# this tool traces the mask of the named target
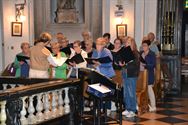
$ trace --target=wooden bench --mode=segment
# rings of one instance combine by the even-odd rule
[[[162,98],[162,94],[163,82],[161,78],[161,66],[160,62],[158,62],[155,69],[155,82],[153,87],[156,99],[156,100],[160,100]]]
[[[165,98],[164,97],[171,89],[174,81],[173,80],[172,76],[168,67],[167,63],[163,62],[162,64],[161,62],[161,69],[162,73],[161,84],[160,82],[161,86],[161,98]]]
[[[137,98],[138,109],[138,113],[139,115],[143,113],[148,112],[148,93],[147,89],[148,81],[148,75],[147,70],[143,70],[145,71],[140,71],[139,76],[137,82],[136,92]]]

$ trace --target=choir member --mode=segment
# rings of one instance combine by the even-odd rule
[[[150,102],[149,109],[149,111],[154,112],[152,111],[156,111],[156,102],[154,93],[153,89],[154,79],[155,79],[154,72],[156,64],[156,57],[155,53],[150,50],[149,47],[151,42],[149,41],[151,40],[146,40],[142,42],[142,46],[143,50],[141,53],[142,58],[146,61],[142,62],[141,61],[140,70],[143,71],[145,69],[147,69],[148,73],[148,94]]]
[[[66,75],[67,65],[68,64],[64,63],[60,66],[56,66],[54,67],[53,65],[51,70],[52,74],[51,73],[52,77],[53,78],[59,78],[66,79],[67,78]],[[54,56],[56,56],[56,58],[66,57],[66,54],[65,53],[60,51],[60,47],[59,43],[55,42],[51,44],[51,48],[53,53],[51,54]]]
[[[113,50],[114,48],[114,46],[110,41],[111,36],[110,33],[105,33],[103,36],[103,37],[105,40],[106,44],[106,48],[110,50]]]
[[[27,59],[21,58],[23,59],[18,59],[18,57],[28,57],[30,56],[29,52],[30,54],[30,46],[28,42],[24,42],[22,43],[21,44],[21,48],[22,52],[17,54],[14,62],[14,67],[16,68],[16,72],[15,77],[29,77],[29,68],[30,62],[29,58]]]
[[[112,79],[115,81],[121,86],[122,86],[122,77],[121,70],[121,66],[118,65],[118,58],[121,56],[120,53],[121,55],[120,51],[122,47],[122,40],[117,38],[117,39],[114,40],[114,49],[111,51],[113,56],[113,67],[115,71],[115,75],[116,74],[114,78]]]
[[[88,57],[92,57],[92,55],[94,48],[93,47],[93,43],[92,39],[90,39],[86,41],[85,44],[85,51],[87,52],[88,56]]]
[[[125,43],[125,47],[129,47],[130,46],[133,53],[134,58],[135,59],[127,63],[123,62],[124,63],[120,62],[119,61],[119,65],[123,67],[122,70],[123,83],[124,93],[124,101],[126,109],[123,113],[122,111],[122,115],[126,115],[124,116],[131,118],[129,117],[133,117],[137,114],[135,114],[136,110],[136,85],[139,72],[139,55],[135,41],[133,38],[129,37]]]
[[[110,49],[109,51],[106,47],[105,49],[106,44],[106,40],[103,38],[98,38],[96,41],[96,50],[93,51],[92,58],[98,58],[107,57],[107,56],[113,60],[112,53],[111,55]],[[111,78],[113,78],[115,76],[115,72],[112,65],[112,62],[105,63],[101,63],[98,61],[93,61],[94,64],[93,65],[94,69],[95,67],[97,71],[101,73],[105,76]],[[111,113],[110,112],[111,107],[111,103],[107,103],[106,107],[107,109],[107,114]]]
[[[71,68],[69,72],[68,76],[73,77],[78,77],[78,70],[76,69],[81,68],[85,68],[87,65],[87,61],[86,63],[85,58],[89,57],[88,56],[86,51],[85,53],[85,51],[81,49],[81,42],[79,40],[75,40],[77,41],[74,41],[73,46],[74,51],[72,52],[69,58],[71,59],[72,57],[78,54],[80,54],[84,60],[84,61],[78,64],[75,62],[69,62],[69,66],[71,66]]]

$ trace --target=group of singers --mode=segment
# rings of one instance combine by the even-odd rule
[[[148,81],[148,93],[150,101],[150,111],[156,111],[156,105],[154,92],[152,87],[154,83],[154,73],[156,62],[156,58],[160,57],[159,56],[159,48],[154,40],[156,36],[152,33],[150,33],[145,37],[143,39],[142,44],[139,51],[137,48],[134,38],[130,37],[116,38],[113,45],[110,41],[111,34],[105,33],[102,37],[98,38],[94,43],[91,38],[91,34],[87,31],[82,32],[83,41],[76,40],[73,43],[69,43],[69,40],[65,37],[63,33],[57,33],[56,36],[57,41],[52,43],[52,37],[49,33],[45,32],[41,34],[39,38],[35,41],[34,46],[30,47],[29,43],[25,42],[21,44],[22,52],[16,55],[21,55],[26,56],[31,58],[28,60],[24,60],[19,61],[18,58],[15,58],[14,64],[17,69],[16,72],[16,77],[44,78],[60,78],[65,79],[69,77],[78,77],[77,70],[79,68],[85,67],[94,68],[99,72],[108,77],[116,81],[119,85],[123,86],[125,111],[121,113],[127,117],[135,117],[137,109],[136,94],[136,85],[138,76],[140,71],[147,69],[149,74]],[[72,62],[64,63],[61,65],[53,65],[49,62],[49,58],[53,57],[57,58],[64,57],[71,58],[79,53],[83,57],[84,61],[80,63]],[[133,54],[134,58],[131,62],[127,63],[120,61],[116,62],[120,49],[130,47]],[[98,61],[93,61],[93,64],[88,64],[85,58],[100,58],[108,56],[113,62],[101,63]],[[109,112],[115,108],[109,104],[107,107]],[[139,60],[141,56],[145,62]],[[66,51],[60,51],[64,49]]]

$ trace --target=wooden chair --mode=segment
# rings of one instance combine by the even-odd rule
[[[142,114],[143,113],[148,112],[149,107],[148,106],[148,93],[147,89],[148,81],[148,74],[147,70],[143,70],[145,71],[140,71],[139,76],[137,82],[136,93],[137,97],[138,111],[138,115]]]
[[[182,57],[181,62],[181,75],[188,76],[188,57]]]

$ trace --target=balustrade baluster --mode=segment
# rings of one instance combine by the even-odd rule
[[[3,84],[3,90],[6,90],[8,85],[9,84]]]
[[[39,121],[39,122],[43,120],[44,118],[42,111],[43,109],[42,100],[41,102],[42,97],[42,93],[38,93],[40,94],[37,94],[37,103],[36,108],[37,112],[36,117],[37,117],[37,121]]]
[[[70,104],[69,106],[70,101],[68,95],[69,88],[65,88],[64,91],[65,89],[65,97],[64,101],[65,99],[64,103],[65,101],[65,107],[64,105],[65,111],[66,114],[70,112]]]
[[[58,105],[59,115],[63,115],[64,112],[63,105],[62,90],[64,89],[60,89],[59,91],[58,89]]]
[[[28,120],[29,124],[34,124],[36,122],[36,118],[33,113],[35,112],[35,110],[33,104],[33,100],[34,94],[33,96],[29,96],[29,104],[28,111],[29,115],[28,118],[29,122]]]
[[[50,93],[46,92],[44,98],[44,105],[45,113],[44,111],[45,115],[45,119],[49,119],[50,115],[50,111],[49,110],[50,106],[49,101],[49,94]]]
[[[10,84],[11,88],[15,88],[16,86],[16,84]]]
[[[26,112],[27,114],[26,109],[26,102],[25,101],[27,97],[22,97],[22,103],[23,101],[22,110],[20,114],[21,114],[20,122],[21,120],[22,125],[25,125],[29,123],[27,123]]]
[[[52,93],[52,117],[56,117],[58,115],[57,112],[57,101],[56,99],[57,95],[56,97],[57,93],[58,92],[54,91]]]
[[[0,117],[1,125],[6,125],[6,117],[7,119],[5,109],[6,101],[2,101],[1,104],[1,116]]]

